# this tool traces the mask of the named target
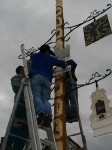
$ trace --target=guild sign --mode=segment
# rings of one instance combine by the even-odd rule
[[[97,20],[96,20],[83,28],[85,40],[85,45],[87,46],[93,43],[106,36],[112,33],[108,19],[107,15],[106,15],[102,17]]]

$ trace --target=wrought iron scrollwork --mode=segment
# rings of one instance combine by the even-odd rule
[[[83,21],[83,22],[73,26],[67,27],[64,26],[69,25],[68,21],[67,23],[66,21],[63,26],[65,30],[66,29],[69,29],[69,32],[65,34],[67,35],[64,36],[64,40],[66,43],[69,39],[70,41],[70,37],[67,38],[68,35],[74,30],[84,24],[94,19],[95,21],[95,18],[102,14],[112,7],[112,5],[111,4],[107,4],[107,8],[105,9],[102,10],[104,11],[99,11],[95,10],[92,12],[90,14],[87,18],[87,19]],[[53,34],[49,39],[47,42],[44,43],[49,45],[55,43],[57,42],[53,42],[51,41],[56,34],[56,29],[53,29],[51,32],[51,34]],[[53,33],[54,31],[54,35]]]
[[[25,51],[26,57],[29,57],[33,54],[39,50],[39,48],[35,49],[34,47],[31,48],[27,50],[26,48]],[[22,55],[19,55],[18,58],[21,59],[22,59]]]
[[[83,21],[83,22],[73,26],[67,27],[64,26],[69,25],[68,21],[67,23],[66,21],[63,26],[65,30],[66,29],[69,29],[69,32],[65,34],[67,35],[64,36],[64,40],[66,43],[69,39],[70,41],[70,37],[67,38],[67,37],[71,32],[85,23],[91,21],[93,19],[94,19],[105,12],[112,7],[112,5],[111,4],[107,4],[107,8],[105,9],[102,10],[104,11],[100,11],[94,10],[94,11],[90,13],[90,17],[89,15],[86,20]],[[56,29],[53,29],[51,32],[51,34],[54,34],[42,45],[46,44],[50,45],[51,44],[56,44],[56,42],[52,42],[53,37],[56,35]],[[37,51],[38,51],[39,47],[38,49],[34,49],[33,47],[28,50],[26,50],[26,57],[30,56],[31,55]],[[20,54],[18,57],[20,60],[22,58]]]
[[[97,82],[105,78],[111,74],[112,73],[111,69],[107,69],[106,71],[110,73],[108,73],[103,76],[101,75],[97,72],[93,74],[92,75],[92,76],[89,80],[88,82],[86,82],[87,85],[95,83],[99,83]],[[101,77],[101,78],[92,82],[89,82],[91,81],[97,77]]]
[[[56,43],[56,42],[53,42],[51,41],[56,34],[56,29],[54,29],[51,31],[51,34],[53,34],[48,40],[48,41],[43,44],[47,44],[50,45],[50,44]],[[70,24],[68,22],[64,23],[64,27],[66,24]],[[54,34],[53,33],[54,33]]]
[[[39,47],[36,49],[34,47],[30,48],[28,50],[25,49],[26,57],[29,57],[40,49]],[[53,34],[50,39],[48,41],[44,43],[43,46],[44,44],[47,44],[49,45],[57,42],[52,42],[51,40],[52,40],[53,37],[56,35],[56,29],[54,29],[51,31],[51,34]],[[22,59],[22,56],[20,55],[18,56],[19,59]],[[54,33],[54,34],[53,33]]]
[[[99,81],[105,78],[111,74],[112,73],[111,69],[108,69],[105,71],[109,72],[103,76],[101,75],[97,72],[93,74],[92,75],[92,76],[89,80],[89,81],[84,84],[78,85],[76,86],[78,87],[73,89],[67,93],[66,94],[65,96],[70,93],[74,90],[75,90],[84,86],[85,86],[95,83],[97,88],[98,86],[98,81]],[[91,81],[97,77],[101,77],[100,79],[94,80],[93,82],[89,82]],[[75,84],[71,84],[69,85],[73,85]],[[67,84],[68,84],[68,83],[67,82]]]
[[[67,41],[71,39],[70,38],[69,36],[66,40],[65,38],[74,30],[80,26],[84,24],[84,22],[70,27],[64,27],[64,29],[69,29],[69,31],[64,37],[64,41],[67,42]],[[69,24],[67,21],[65,24]]]
[[[54,29],[51,31],[51,34],[53,34],[53,35],[49,38],[49,40],[42,45],[47,44],[47,45],[50,45],[50,44],[56,43],[56,42],[53,42],[51,41],[56,34],[56,29]],[[53,34],[54,33],[54,34]]]
[[[105,71],[109,72],[104,75],[100,75],[97,71],[96,73],[92,74],[92,76],[89,80],[89,81],[84,84],[77,85],[77,88],[75,88],[71,90],[67,93],[66,93],[64,97],[65,97],[70,93],[75,90],[84,86],[85,86],[95,83],[97,88],[98,86],[98,81],[99,81],[105,78],[111,74],[112,73],[111,69],[108,69]],[[100,77],[99,79],[95,80],[92,82],[91,81],[96,78],[97,78]],[[67,84],[74,85],[74,84],[67,83]],[[56,87],[53,87],[53,91],[55,88]],[[54,99],[55,98],[51,98],[50,100]],[[66,82],[66,81],[65,80],[65,82]],[[53,106],[53,105],[52,104],[52,106]]]
[[[73,26],[68,27],[64,27],[64,29],[69,29],[69,31],[64,37],[64,41],[66,42],[71,38],[69,37],[66,39],[67,36],[74,30],[80,26],[94,19],[95,21],[95,18],[102,14],[112,7],[112,5],[111,4],[107,4],[107,8],[105,9],[102,10],[104,11],[100,11],[94,10],[94,11],[90,13],[90,17],[89,15],[86,20],[83,21],[83,22]],[[67,21],[65,24],[69,24]]]
[[[107,8],[105,9],[102,10],[104,11],[99,11],[95,10],[89,14],[91,15],[89,16],[88,16],[86,20],[82,21],[85,22],[89,21],[93,19],[94,19],[105,12],[112,7],[112,5],[111,4],[107,4]]]

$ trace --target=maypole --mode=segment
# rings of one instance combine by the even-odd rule
[[[54,134],[57,146],[57,149],[60,150],[66,150],[66,129],[65,110],[64,93],[65,89],[64,88],[64,74],[60,74],[55,77],[55,92],[54,109]],[[56,50],[56,49],[61,52],[61,51],[65,51],[64,46],[64,24],[63,13],[63,9],[62,0],[56,0],[56,45],[55,52]],[[56,71],[58,68],[57,66]]]

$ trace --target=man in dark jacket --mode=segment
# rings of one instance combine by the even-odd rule
[[[28,138],[29,134],[27,124],[25,124],[15,119],[14,118],[13,124],[12,124],[10,133],[14,134],[14,135],[22,137],[26,139]],[[24,72],[24,67],[22,66],[18,66],[15,71],[16,71],[16,75],[15,75],[11,78],[11,82],[12,88],[15,94],[14,101],[15,103],[15,99],[19,90],[19,89],[21,82],[22,78],[24,78],[25,77]],[[12,149],[23,149],[26,142],[26,141],[19,139],[21,138],[16,138],[12,136],[9,136],[7,144],[7,146],[11,148]],[[22,120],[26,121],[27,120],[26,113],[26,107],[25,109],[24,105],[20,105],[18,104],[15,112],[14,117],[19,119]],[[24,95],[23,90],[19,98],[19,102],[24,104]],[[12,148],[12,145],[14,147]]]
[[[65,90],[66,94],[65,98],[66,102],[66,121],[70,123],[74,122],[74,121],[78,120],[77,111],[76,106],[78,98],[78,90],[74,88],[77,88],[77,79],[75,75],[75,70],[77,66],[77,65],[72,59],[67,61],[66,60],[67,65],[71,65],[71,77],[70,76],[69,72],[66,72],[65,75]],[[72,77],[72,82],[74,83],[71,83],[71,79],[70,78]],[[74,93],[75,91],[75,97],[74,95],[73,91]],[[70,85],[73,84],[75,85]],[[71,90],[74,89],[76,90]]]
[[[50,57],[51,52],[50,47],[47,45],[42,45],[40,48],[40,52],[33,54],[30,59],[31,59],[32,64],[30,72],[31,80],[31,85],[33,96],[34,103],[36,114],[38,115],[37,122],[38,120],[38,124],[44,125],[45,123],[45,126],[49,126],[49,125],[52,121],[52,113],[50,105],[48,101],[50,98],[50,94],[51,92],[50,87],[50,83],[52,80],[52,78],[53,66],[57,66],[61,67],[65,69],[66,67],[66,63],[64,61],[56,59],[55,57],[51,56]]]

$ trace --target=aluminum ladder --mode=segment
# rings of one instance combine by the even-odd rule
[[[80,116],[79,109],[78,100],[76,100],[76,97],[74,88],[74,84],[72,76],[71,71],[67,71],[69,72],[70,80],[69,78],[70,82],[70,85],[71,83],[72,89],[74,91],[71,91],[73,95],[74,99],[74,102],[76,107],[78,119],[78,121],[77,121],[79,125],[79,128],[80,132],[69,135],[67,135],[67,140],[69,144],[69,142],[71,137],[79,135],[81,135],[81,136],[83,147],[80,147],[80,146],[76,144],[77,146],[78,147],[73,146],[73,141],[72,143],[71,141],[72,145],[71,143],[72,146],[68,145],[67,146],[67,150],[87,150],[86,138],[85,137],[83,130]],[[69,107],[74,107],[74,105],[73,105]],[[75,124],[75,120],[74,120],[70,120],[73,121],[74,121],[73,124],[74,122]],[[74,144],[75,146],[75,143]]]
[[[21,51],[22,55],[23,63],[25,74],[25,78],[23,78],[20,85],[19,90],[15,98],[15,102],[13,108],[9,121],[3,141],[1,146],[1,150],[42,150],[42,145],[49,146],[50,150],[57,150],[57,149],[51,125],[49,128],[38,126],[37,119],[37,115],[36,117],[34,106],[32,93],[31,89],[30,80],[28,76],[27,62],[25,54],[25,50],[24,45],[21,45]],[[46,132],[47,136],[47,140],[40,138],[39,131],[39,130],[43,130]],[[24,119],[19,118],[18,112],[20,113],[25,112],[27,112],[22,114],[24,117]],[[21,102],[20,97],[23,91],[24,95],[24,101],[22,101]],[[16,147],[16,144],[19,140],[20,145],[22,145],[21,148]],[[17,129],[15,133],[15,131],[12,131],[16,129],[14,125],[16,124],[16,128],[18,126],[19,130]],[[24,131],[23,129],[21,130],[22,127],[24,127]],[[10,144],[11,142],[11,146],[9,146]],[[25,115],[26,113],[26,117]],[[23,134],[22,132],[23,130]],[[20,136],[21,135],[23,136]]]
[[[73,121],[74,124],[76,122],[74,121],[78,122],[79,126],[79,128],[80,132],[69,135],[67,135],[66,140],[67,141],[66,146],[66,150],[87,150],[86,140],[83,130],[81,121],[79,111],[79,107],[77,99],[76,101],[76,97],[75,93],[73,80],[71,72],[71,67],[70,65],[65,68],[67,69],[62,69],[56,70],[56,72],[52,75],[55,76],[62,73],[68,72],[70,77],[70,82],[72,89],[71,87],[72,91],[71,92],[73,93],[74,101],[75,105],[70,106],[68,107],[72,107],[76,106],[77,113],[78,117],[78,121],[75,120],[75,119],[69,121]],[[83,147],[81,147],[75,142],[71,139],[71,137],[76,136],[78,135],[82,135],[81,136]],[[67,106],[66,110],[68,108]],[[67,128],[66,129],[67,131]]]

